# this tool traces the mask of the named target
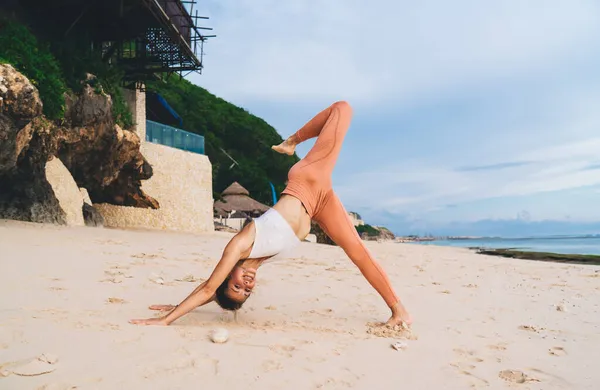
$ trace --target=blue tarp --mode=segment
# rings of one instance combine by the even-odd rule
[[[160,94],[153,92],[147,92],[147,119],[153,120],[158,122],[167,123],[175,125],[175,121],[179,127],[183,127],[183,120],[179,115]]]
[[[160,94],[156,93],[156,97],[157,99],[165,109],[169,111],[174,118],[178,121],[180,126],[182,127],[183,125],[183,121],[182,119],[177,113],[167,102]]]
[[[275,189],[274,185],[270,182],[269,182],[272,191],[273,203],[274,206],[277,202],[276,192]]]

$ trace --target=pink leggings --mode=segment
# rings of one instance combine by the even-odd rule
[[[338,245],[342,248],[368,281],[376,290],[390,307],[397,303],[398,299],[385,272],[371,254],[358,234],[347,212],[332,188],[331,176],[343,142],[351,121],[352,109],[348,103],[342,101],[333,104],[315,116],[294,134],[296,142],[300,143],[314,137],[318,137],[313,147],[305,157],[291,168],[288,175],[288,184],[283,193],[291,195],[299,199],[303,204],[312,219],[317,222],[328,236]]]

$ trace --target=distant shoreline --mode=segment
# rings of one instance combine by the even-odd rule
[[[529,260],[565,263],[575,264],[600,265],[600,255],[572,254],[567,254],[547,252],[526,251],[514,249],[490,249],[484,248],[472,247],[468,249],[475,250],[478,254],[511,258]]]
[[[551,240],[570,239],[600,239],[600,234],[582,234],[580,235],[554,235],[532,236],[511,237],[495,236],[451,236],[429,237],[418,237],[412,238],[412,236],[398,236],[398,238],[416,242],[425,241],[452,241],[475,240],[496,240],[500,241],[505,240],[513,240],[517,241],[522,240],[542,240],[547,239]]]
[[[474,249],[497,250],[506,250],[517,251],[527,253],[533,252],[540,253],[549,253],[563,255],[591,255],[600,256],[600,236],[588,234],[586,235],[574,235],[570,236],[564,235],[513,238],[502,238],[498,237],[492,238],[450,239],[449,238],[430,240],[425,242],[417,241],[410,241],[409,243],[420,245],[449,246]],[[530,257],[534,255],[524,254],[519,258]]]

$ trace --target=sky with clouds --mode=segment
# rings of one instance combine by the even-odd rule
[[[281,1],[267,0],[203,0],[197,7],[217,36],[206,43],[203,75],[191,75],[187,79],[267,120],[285,138],[322,109],[337,100],[346,100],[354,107],[354,117],[333,177],[334,188],[348,209],[359,212],[368,223],[388,225],[395,233],[479,234],[503,223],[518,231],[514,222],[552,226],[548,234],[600,228],[600,175],[600,1],[508,0],[489,2],[470,0],[443,1],[339,0]],[[308,142],[297,149],[302,158],[313,144]]]

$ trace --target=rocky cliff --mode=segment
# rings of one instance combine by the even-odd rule
[[[372,241],[389,241],[395,239],[395,235],[388,229],[384,227],[378,226],[373,226],[366,224],[361,226],[357,229],[360,235],[363,240]]]
[[[107,203],[148,208],[159,208],[159,203],[141,190],[141,181],[152,177],[152,168],[140,152],[140,139],[135,133],[121,128],[115,124],[111,114],[112,104],[111,98],[98,86],[93,86],[93,75],[88,77],[80,93],[66,96],[65,117],[59,121],[49,121],[42,114],[43,103],[40,99],[38,91],[26,77],[7,64],[0,64],[0,218],[67,224],[67,213],[63,209],[47,176],[46,164],[56,156],[68,170],[79,188],[86,188],[93,203]]]

